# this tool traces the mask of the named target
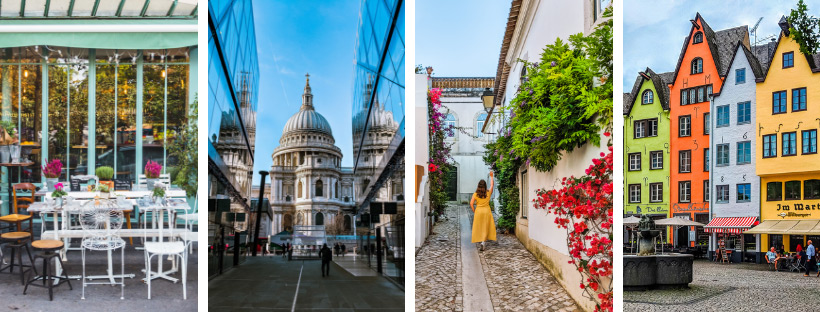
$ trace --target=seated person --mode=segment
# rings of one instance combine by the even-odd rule
[[[776,271],[778,270],[778,266],[777,263],[780,258],[780,254],[776,253],[775,251],[775,247],[771,247],[770,251],[766,253],[766,259],[767,263],[773,263]]]

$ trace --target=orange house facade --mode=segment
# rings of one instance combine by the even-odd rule
[[[723,79],[732,55],[722,58],[719,52],[724,47],[736,47],[737,42],[745,40],[748,45],[748,34],[745,26],[714,32],[698,13],[697,14],[681,51],[673,79],[670,85],[670,200],[671,204],[670,217],[681,217],[706,224],[709,220],[709,187],[710,179],[708,162],[709,142],[710,94],[719,92],[723,84]],[[689,228],[685,227],[674,231],[672,238],[676,246],[708,245],[709,235],[700,228]]]

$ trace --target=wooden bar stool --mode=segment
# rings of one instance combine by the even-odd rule
[[[11,259],[10,264],[0,269],[1,272],[8,268],[10,273],[14,273],[13,271],[15,266],[20,268],[20,275],[21,285],[25,283],[25,273],[33,269],[36,275],[37,274],[33,264],[34,262],[28,244],[31,238],[31,233],[25,232],[9,232],[1,234],[0,238],[4,242],[8,243],[7,247],[11,248]],[[23,264],[22,255],[24,247],[31,263],[28,265]],[[17,263],[15,263],[15,254],[16,258]]]
[[[43,262],[43,270],[42,275],[38,275],[27,282],[23,292],[25,296],[28,287],[33,286],[45,288],[48,288],[50,301],[53,301],[53,288],[58,286],[65,282],[68,283],[70,290],[73,290],[64,264],[60,256],[56,251],[63,249],[64,243],[59,240],[37,240],[31,243],[32,247],[36,250],[44,251],[40,254],[39,254],[34,257],[34,261],[41,258]],[[59,276],[49,275],[49,262],[54,258],[58,259],[62,268],[63,275]],[[43,280],[43,284],[41,285],[34,283],[39,280]],[[54,281],[54,280],[59,279],[59,281],[55,286]]]
[[[13,198],[12,202],[13,206],[13,214],[0,217],[0,222],[12,223],[16,225],[16,231],[23,231],[20,224],[25,221],[29,221],[29,228],[25,231],[32,234],[33,222],[33,217],[31,213],[25,214],[20,214],[20,209],[27,209],[35,200],[36,186],[30,183],[20,183],[13,185]],[[18,192],[26,192],[30,194],[18,194]]]

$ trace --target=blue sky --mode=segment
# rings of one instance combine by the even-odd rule
[[[354,49],[358,27],[360,1],[303,1],[253,1],[260,77],[258,103],[256,144],[253,185],[259,185],[258,170],[270,170],[273,150],[278,146],[283,127],[289,118],[299,110],[306,75],[309,71],[315,109],[326,118],[331,125],[336,144],[343,152],[342,166],[352,167],[352,149],[351,110],[354,62]]]
[[[495,77],[499,54],[509,12],[511,0],[478,0],[466,2],[458,1],[416,0],[416,34],[415,63],[434,67],[434,76],[445,77]],[[416,64],[412,64],[407,70],[414,68]]]
[[[745,25],[752,28],[759,18],[763,17],[757,32],[758,39],[779,34],[777,23],[782,15],[788,15],[791,9],[796,6],[797,0],[729,0],[725,1],[695,0],[684,1],[630,0],[623,3],[624,17],[624,65],[623,80],[624,92],[630,92],[638,73],[648,67],[658,73],[673,71],[680,53],[681,46],[691,27],[691,21],[698,11],[714,31]],[[805,0],[811,15],[820,16],[820,0]],[[754,36],[750,36],[750,41],[754,42]]]

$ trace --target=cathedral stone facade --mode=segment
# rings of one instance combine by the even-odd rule
[[[278,145],[272,156],[270,201],[274,212],[274,234],[287,230],[292,230],[294,225],[325,225],[329,234],[352,234],[355,230],[355,216],[354,177],[352,169],[341,167],[342,151],[336,145],[330,125],[324,117],[314,109],[311,89],[308,76],[302,97],[302,106],[286,123]]]

